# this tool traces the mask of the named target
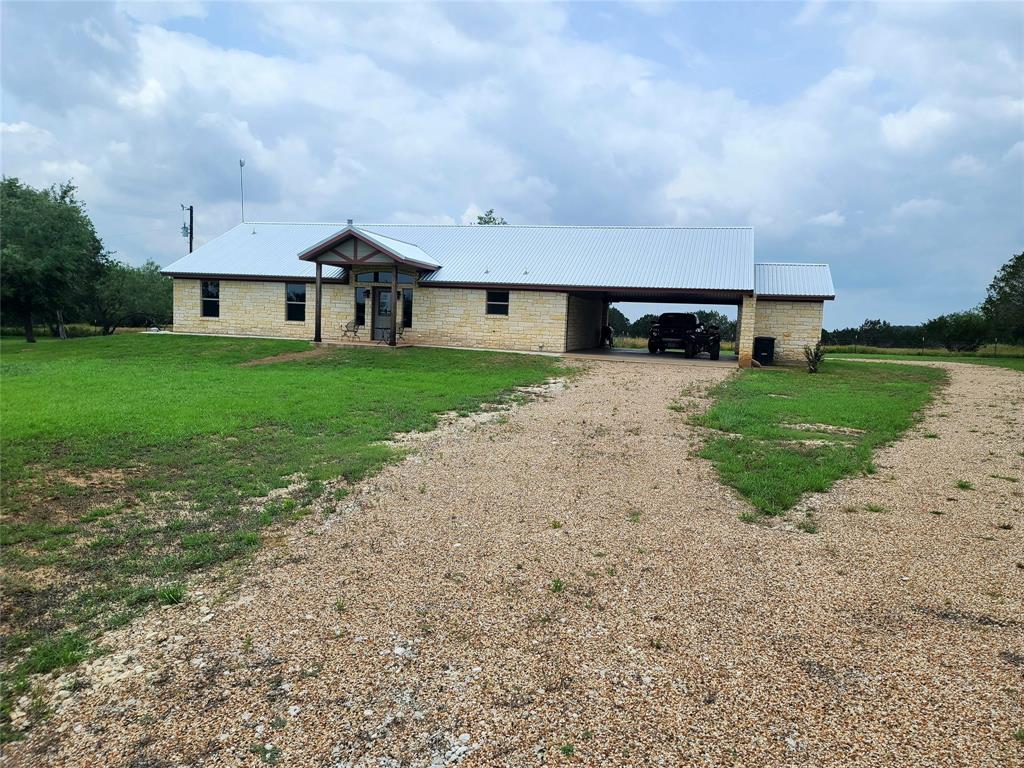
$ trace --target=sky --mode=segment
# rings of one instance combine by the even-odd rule
[[[852,326],[871,316],[906,324],[977,305],[997,268],[1024,247],[1024,4],[661,3],[488,4],[62,3],[4,1],[0,7],[0,168],[37,187],[74,179],[106,246],[124,261],[170,263],[185,252],[180,204],[195,205],[197,245],[240,222],[238,158],[244,158],[247,220],[467,223],[491,206],[511,223],[754,226],[756,260],[830,263],[838,299],[826,305],[826,328]],[[631,318],[656,306],[622,305]]]

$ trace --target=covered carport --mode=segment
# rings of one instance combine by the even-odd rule
[[[737,309],[736,353],[733,357],[723,356],[723,360],[749,366],[752,352],[755,300],[752,291],[702,289],[612,288],[593,290],[578,290],[569,293],[567,311],[566,352],[598,354],[613,358],[631,359],[635,350],[600,351],[601,328],[608,323],[608,311],[612,304],[626,302],[713,306],[733,306]],[[746,324],[750,347],[744,357],[743,328]],[[744,324],[744,307],[748,316]]]

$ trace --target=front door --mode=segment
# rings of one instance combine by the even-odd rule
[[[384,341],[390,340],[392,314],[394,310],[390,288],[374,288],[372,328],[372,339]]]

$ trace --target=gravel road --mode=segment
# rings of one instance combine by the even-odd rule
[[[188,604],[162,610],[106,638],[113,652],[61,680],[82,690],[54,694],[55,717],[3,757],[11,765],[123,766],[236,765],[354,766],[707,765],[782,766],[1002,766],[1024,764],[1024,746],[1013,733],[1024,726],[1024,458],[1024,375],[999,368],[949,364],[951,379],[919,426],[877,457],[878,474],[849,480],[801,504],[821,521],[819,534],[740,522],[745,503],[718,483],[712,466],[692,454],[701,437],[670,404],[699,408],[703,390],[733,373],[721,367],[598,362],[562,391],[495,418],[468,420],[415,441],[416,453],[360,487],[329,516],[315,516],[283,532],[246,571],[192,590]]]

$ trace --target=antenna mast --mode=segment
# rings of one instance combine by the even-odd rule
[[[244,216],[244,187],[243,170],[245,166],[244,158],[239,160],[240,178],[241,208],[241,220],[244,224],[245,219]]]

